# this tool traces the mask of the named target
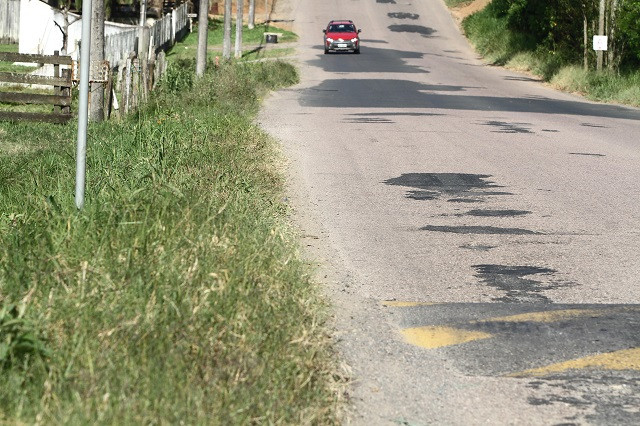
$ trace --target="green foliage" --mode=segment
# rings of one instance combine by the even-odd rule
[[[622,6],[618,23],[619,27],[619,38],[625,40],[625,44],[627,48],[624,53],[624,57],[623,62],[627,62],[630,67],[637,66],[640,62],[640,2],[634,1],[625,1]]]
[[[0,309],[0,370],[4,369],[13,365],[24,365],[23,361],[29,361],[28,358],[43,358],[47,357],[48,353],[44,343],[34,325],[34,324],[26,318],[27,302],[22,302],[18,304],[3,303]],[[15,223],[19,219],[14,216],[8,218],[10,223]]]

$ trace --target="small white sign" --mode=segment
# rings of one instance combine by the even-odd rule
[[[596,51],[607,51],[608,36],[594,36],[593,39],[593,49]]]

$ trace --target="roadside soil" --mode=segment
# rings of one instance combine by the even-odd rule
[[[460,23],[463,19],[472,14],[482,9],[488,5],[492,0],[475,0],[465,5],[453,8],[450,8],[452,14],[456,20],[457,23]]]

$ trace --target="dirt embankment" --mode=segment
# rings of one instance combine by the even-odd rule
[[[462,6],[456,7],[450,9],[452,14],[455,18],[458,23],[459,23],[466,17],[482,9],[488,5],[492,0],[474,0]]]

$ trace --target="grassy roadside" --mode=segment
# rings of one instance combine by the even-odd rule
[[[243,44],[244,48],[242,60],[250,60],[288,56],[293,54],[294,49],[290,47],[276,47],[279,45],[272,45],[267,49],[256,49],[256,46],[261,45],[264,47],[264,33],[269,31],[283,34],[279,39],[280,44],[298,40],[295,33],[277,28],[266,24],[258,24],[251,30],[246,26],[243,27]],[[198,34],[196,29],[172,49],[168,54],[169,59],[180,59],[195,58],[197,53]],[[207,39],[208,56],[213,57],[217,56],[222,58],[223,28],[223,23],[219,20],[210,20]],[[232,27],[232,45],[234,42],[235,38],[235,24]]]
[[[490,5],[486,8],[465,18],[462,25],[466,35],[474,47],[489,63],[520,71],[529,72],[541,78],[560,90],[579,93],[592,100],[625,104],[640,107],[640,71],[634,70],[618,73],[607,71],[599,73],[593,70],[586,71],[572,59],[532,44],[529,37],[525,34],[515,32],[509,29],[505,18],[499,17]]]
[[[287,224],[277,145],[251,123],[262,92],[297,81],[294,67],[278,61],[227,65],[211,70],[201,81],[192,80],[193,62],[171,66],[162,92],[143,110],[121,121],[107,122],[90,128],[86,207],[78,213],[73,205],[75,127],[0,123],[0,423],[160,424],[336,423],[329,345],[322,328],[324,314],[321,300],[310,282],[307,269],[297,253],[297,240]]]

